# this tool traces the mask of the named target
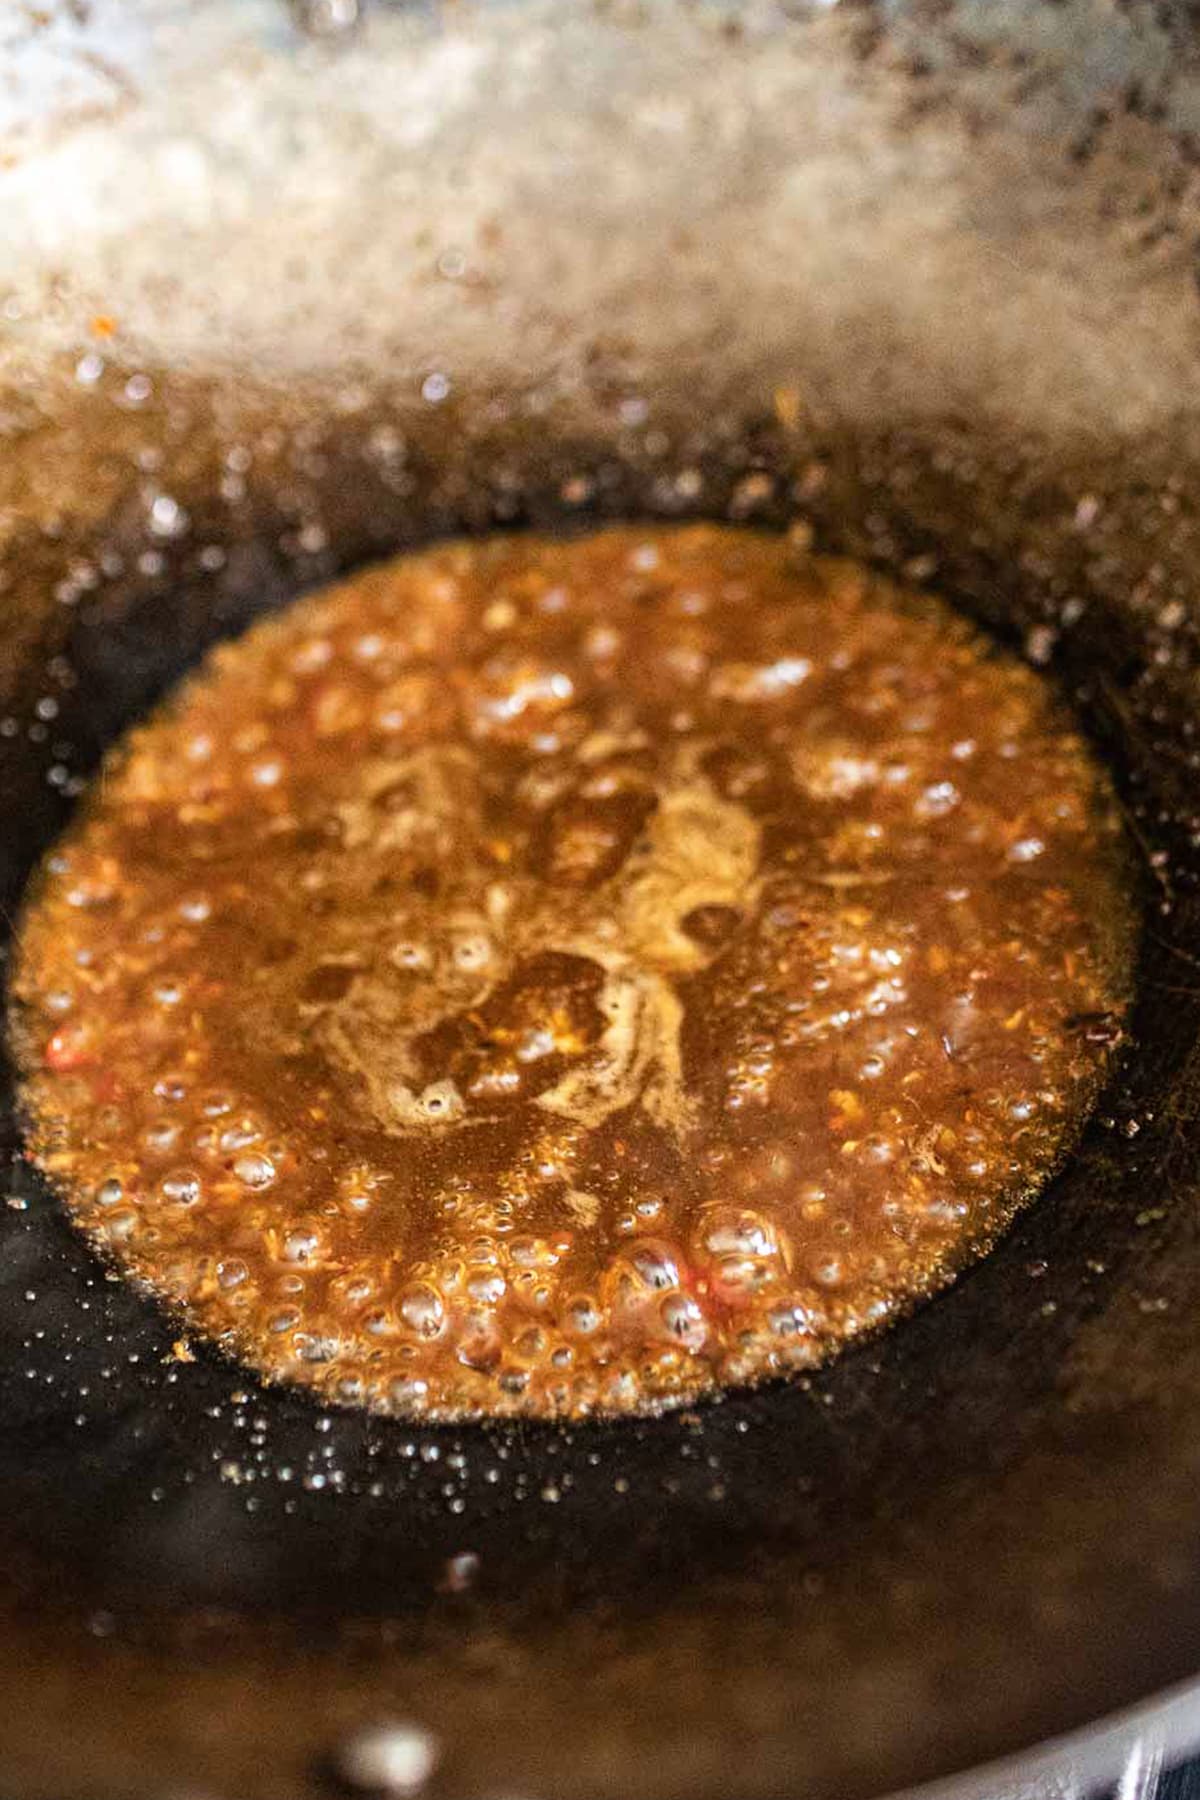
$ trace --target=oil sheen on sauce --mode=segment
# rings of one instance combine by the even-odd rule
[[[15,1030],[32,1151],[91,1238],[187,1320],[264,1375],[397,1415],[636,1412],[810,1366],[935,1288],[989,1244],[1069,1149],[1121,1033],[1134,936],[1115,801],[1075,729],[1041,681],[937,602],[901,591],[849,563],[805,557],[776,536],[705,525],[451,543],[380,566],[290,608],[221,649],[110,756],[91,798],[36,880],[19,935]]]

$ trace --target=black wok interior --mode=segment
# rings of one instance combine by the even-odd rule
[[[240,12],[212,82],[162,31],[162,94],[125,95],[45,190],[0,160],[0,251],[40,297],[0,346],[0,906],[9,933],[28,877],[106,746],[219,637],[336,573],[442,534],[699,514],[791,529],[944,593],[1061,683],[1116,775],[1140,871],[1146,920],[1131,1045],[1076,1154],[993,1254],[899,1327],[809,1378],[642,1423],[405,1429],[266,1388],[203,1348],[91,1257],[23,1158],[9,1084],[0,1109],[0,1627],[0,1794],[15,1800],[302,1800],[332,1794],[335,1749],[364,1720],[417,1718],[443,1746],[429,1800],[865,1800],[1065,1733],[1200,1672],[1200,440],[1194,400],[1200,195],[1200,65],[1191,0],[903,0],[889,4],[554,8],[459,4],[409,22],[380,6],[356,49],[297,57],[274,13]],[[31,227],[86,178],[93,141],[100,175],[73,216],[69,257]],[[214,106],[221,156],[155,164],[156,130],[203,145]],[[479,265],[476,284],[435,274],[443,225]],[[444,366],[450,391],[429,405],[421,384]],[[427,107],[429,137],[398,131]]]
[[[7,1088],[2,1129],[13,1162],[0,1221],[0,1535],[8,1577],[0,1644],[37,1678],[0,1754],[0,1784],[15,1794],[60,1792],[65,1760],[48,1741],[46,1713],[70,1693],[78,1792],[160,1791],[184,1779],[220,1794],[322,1792],[337,1734],[358,1719],[415,1713],[445,1737],[445,1792],[863,1795],[1010,1750],[1192,1672],[1200,1660],[1200,1543],[1194,1499],[1200,1436],[1195,1129],[1200,981],[1197,641],[1164,568],[1148,598],[1138,584],[1150,528],[1182,569],[1196,533],[1185,494],[1148,445],[1135,483],[1094,445],[1075,469],[1026,442],[982,451],[950,422],[932,447],[926,429],[801,441],[768,413],[727,425],[705,464],[707,512],[780,528],[805,520],[818,543],[923,577],[1050,668],[1116,771],[1142,873],[1146,921],[1132,1049],[1070,1164],[992,1256],[904,1324],[811,1378],[642,1423],[406,1429],[268,1389],[203,1348],[177,1361],[178,1326],[93,1260],[27,1164]],[[20,554],[20,626],[0,740],[0,841],[5,919],[11,925],[29,869],[69,816],[74,778],[214,640],[329,574],[435,533],[663,514],[661,469],[582,440],[505,430],[501,484],[496,443],[463,418],[455,464],[415,443],[404,497],[371,480],[362,445],[378,439],[378,417],[305,429],[325,537],[316,555],[299,543],[289,508],[290,423],[282,410],[236,503],[220,496],[221,445],[195,426],[187,534],[147,556],[144,512],[116,507],[83,537],[30,535]],[[172,427],[166,408],[137,422],[139,442]],[[217,412],[193,393],[194,420]]]

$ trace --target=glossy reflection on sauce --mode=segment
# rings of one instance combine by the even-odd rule
[[[33,1150],[91,1237],[250,1366],[342,1400],[407,1415],[636,1412],[811,1365],[933,1288],[989,1243],[1068,1149],[1120,1035],[1134,934],[1115,803],[1074,728],[1039,680],[940,605],[764,533],[692,526],[614,529],[574,541],[516,537],[447,545],[376,568],[289,609],[222,649],[110,758],[89,802],[38,878],[20,931],[15,1029]]]

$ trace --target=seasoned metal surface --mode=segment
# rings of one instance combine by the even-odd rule
[[[467,7],[425,16],[372,11],[344,47],[302,43],[277,8],[146,4],[122,8],[121,99],[49,115],[28,72],[38,31],[10,45],[12,124],[0,177],[3,457],[0,461],[0,850],[8,910],[101,748],[210,642],[306,585],[392,548],[450,530],[681,513],[811,525],[818,542],[933,581],[1059,676],[1114,763],[1143,861],[1149,915],[1133,1050],[1073,1166],[984,1265],[895,1334],[803,1384],[639,1425],[451,1431],[331,1416],[206,1357],[181,1364],[153,1307],[101,1273],[19,1161],[0,1223],[2,1654],[21,1679],[0,1731],[0,1786],[13,1794],[320,1793],[341,1745],[363,1723],[413,1718],[438,1740],[431,1793],[864,1796],[959,1770],[1081,1725],[1200,1669],[1200,1350],[1196,1194],[1197,866],[1194,176],[1188,135],[1198,118],[1183,8],[1016,5],[655,11]],[[45,27],[76,48],[117,27],[100,5]]]

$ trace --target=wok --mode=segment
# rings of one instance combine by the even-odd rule
[[[440,1745],[434,1795],[854,1800],[932,1781],[955,1793],[1078,1792],[1125,1769],[1126,1791],[1200,1738],[1200,682],[1197,599],[1200,331],[1196,278],[1200,75],[1192,6],[1071,0],[543,4],[309,9],[312,35],[274,0],[100,0],[7,11],[0,23],[0,869],[5,920],[106,744],[215,639],[335,572],[440,533],[704,514],[793,529],[943,591],[1062,683],[1115,772],[1143,872],[1145,927],[1131,1049],[1070,1165],[989,1258],[900,1327],[809,1378],[646,1422],[420,1428],[317,1408],[179,1340],[179,1327],[92,1258],[22,1157],[9,1088],[2,1104],[7,1204],[0,1207],[0,1791],[9,1796],[319,1796],[359,1726],[416,1719]]]

